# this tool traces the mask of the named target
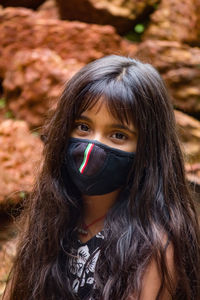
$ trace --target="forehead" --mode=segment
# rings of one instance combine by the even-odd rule
[[[106,102],[104,101],[100,101],[99,99],[99,101],[95,103],[92,107],[90,107],[81,113],[81,117],[88,117],[93,120],[95,121],[98,120],[104,121],[105,120],[112,122],[116,121],[119,122],[116,118],[112,113],[109,108]]]

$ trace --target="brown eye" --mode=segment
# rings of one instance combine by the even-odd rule
[[[77,126],[78,130],[86,132],[89,131],[89,126],[85,124],[78,124]]]
[[[122,133],[118,132],[114,133],[112,136],[112,138],[122,140],[126,140],[127,138],[127,136]]]

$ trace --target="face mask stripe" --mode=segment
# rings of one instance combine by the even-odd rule
[[[84,155],[83,161],[79,169],[80,173],[82,174],[85,168],[88,163],[88,162],[90,155],[91,152],[94,146],[94,144],[90,143],[89,143],[85,150]]]

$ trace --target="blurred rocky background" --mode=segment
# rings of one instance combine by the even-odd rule
[[[154,65],[160,72],[165,80],[171,94],[176,116],[178,131],[185,154],[185,163],[188,181],[194,194],[195,204],[200,216],[200,41],[200,0],[69,0],[0,0],[0,295],[2,295],[16,250],[17,230],[16,223],[12,221],[21,211],[24,199],[29,195],[42,160],[42,150],[43,146],[40,136],[41,129],[48,114],[48,110],[55,107],[64,84],[71,76],[85,64],[97,58],[110,54],[121,54],[139,58]]]

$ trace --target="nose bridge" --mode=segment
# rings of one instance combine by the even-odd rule
[[[100,131],[95,131],[93,137],[93,139],[99,142],[103,142],[104,138],[103,133]]]

